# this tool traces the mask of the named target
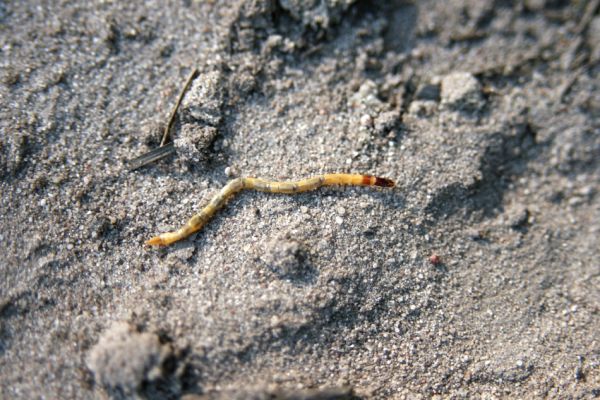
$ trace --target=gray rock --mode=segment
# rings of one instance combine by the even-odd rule
[[[391,130],[396,125],[400,122],[400,113],[396,110],[391,110],[393,111],[382,112],[375,118],[374,125],[375,132],[380,135],[383,135]]]
[[[221,73],[218,71],[212,71],[200,75],[193,83],[189,91],[184,98],[181,106],[182,112],[188,115],[194,120],[205,123],[209,125],[216,126],[220,123],[222,118],[223,92],[222,86],[223,82]]]
[[[306,1],[298,0],[279,0],[280,6],[291,14],[295,18],[302,21],[306,25],[316,27],[328,28],[332,22],[339,20],[342,12],[348,9],[356,0],[310,0]]]
[[[205,158],[206,151],[217,135],[218,131],[215,127],[209,126],[202,126],[195,124],[184,124],[178,137],[174,141],[175,147],[179,156],[186,160],[193,162],[197,162]]]
[[[351,97],[348,105],[354,108],[367,110],[375,112],[385,107],[384,103],[379,99],[378,87],[376,83],[371,80],[365,80],[361,85],[358,90]]]
[[[441,87],[441,99],[442,105],[455,109],[471,110],[480,108],[483,104],[483,99],[481,91],[481,87],[478,81],[472,74],[465,72],[456,72],[445,76],[442,80]]]

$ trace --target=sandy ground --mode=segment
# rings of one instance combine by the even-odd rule
[[[372,399],[429,398],[591,398],[600,396],[600,184],[600,22],[598,1],[421,1],[293,0],[135,1],[35,0],[0,2],[0,398]],[[231,178],[247,175],[284,181],[331,172],[369,173],[395,179],[397,188],[326,188],[293,196],[253,192],[241,192],[198,234],[163,250],[142,245],[151,235],[178,228]],[[173,131],[176,155],[131,172],[128,161],[158,146],[162,128],[191,69],[200,71],[183,100]]]

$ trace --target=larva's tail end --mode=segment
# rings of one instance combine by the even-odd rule
[[[395,182],[392,180],[387,178],[377,177],[375,178],[375,182],[374,184],[375,186],[392,188],[395,187]]]
[[[176,231],[174,232],[169,232],[163,233],[157,236],[153,237],[145,242],[146,245],[153,246],[167,246],[182,239],[188,235],[182,235],[180,231]]]
[[[167,245],[161,236],[155,236],[145,242],[146,245],[153,246],[165,246]]]

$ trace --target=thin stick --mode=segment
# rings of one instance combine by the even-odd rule
[[[172,143],[167,143],[169,140],[170,132],[174,123],[176,115],[185,94],[189,88],[193,80],[198,74],[197,68],[194,68],[188,77],[184,86],[180,93],[174,108],[172,110],[167,124],[165,127],[161,141],[160,146],[128,162],[130,172],[141,167],[166,157],[174,153],[175,149]]]
[[[175,153],[175,148],[172,142],[160,147],[158,147],[134,159],[128,161],[128,166],[130,171],[132,171],[142,167],[153,162],[157,161],[170,155]]]
[[[558,96],[557,96],[560,102],[564,102],[566,96],[581,74],[583,72],[580,70],[575,72],[559,87],[558,92]]]
[[[178,98],[174,108],[173,108],[163,134],[160,144],[161,147],[164,146],[169,139],[171,129],[174,123],[177,111],[182,101],[185,94],[194,78],[198,75],[198,69],[194,68],[188,77],[185,85],[181,91]]]
[[[165,246],[185,238],[200,230],[225,204],[228,200],[241,190],[255,190],[272,193],[292,194],[314,190],[324,186],[341,185],[394,187],[395,183],[390,179],[366,175],[344,174],[326,174],[298,181],[286,181],[282,182],[272,181],[256,178],[238,178],[231,181],[218,193],[214,196],[207,206],[194,216],[178,231],[163,233],[146,241],[146,245],[159,246]]]
[[[592,0],[587,3],[584,14],[575,30],[575,34],[580,34],[584,32],[588,27],[593,18],[597,8],[600,4],[600,0]]]

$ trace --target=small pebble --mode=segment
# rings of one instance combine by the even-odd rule
[[[365,114],[360,118],[360,122],[361,126],[366,127],[367,127],[371,126],[372,122],[372,119],[370,115],[366,114]]]
[[[482,107],[484,101],[481,92],[481,86],[478,80],[472,74],[465,72],[456,72],[448,75],[443,78],[441,84],[441,99],[442,103],[453,108],[466,109],[476,109]]]

